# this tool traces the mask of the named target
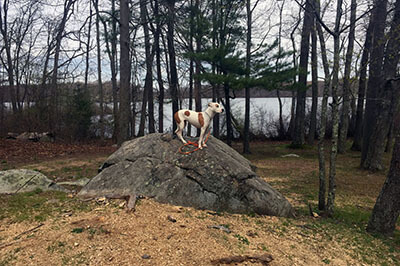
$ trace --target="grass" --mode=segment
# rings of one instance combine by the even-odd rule
[[[51,192],[43,192],[40,190],[35,190],[35,191],[10,195],[0,195],[0,221],[7,218],[12,222],[21,222],[26,221],[31,222],[33,221],[42,222],[51,217],[70,211],[89,211],[91,207],[89,203],[84,203],[76,199],[68,197],[66,193],[53,191]]]
[[[324,243],[329,250],[331,242],[340,243],[349,255],[361,263],[369,265],[400,265],[400,233],[398,229],[392,237],[368,234],[365,229],[377,196],[386,177],[386,171],[371,173],[359,168],[359,153],[351,151],[338,156],[337,169],[337,193],[334,216],[330,218],[321,217],[315,218],[309,216],[308,203],[313,207],[313,211],[318,213],[318,160],[316,147],[307,146],[303,149],[291,149],[286,142],[266,143],[252,143],[252,154],[246,156],[257,168],[257,174],[288,198],[295,207],[297,215],[297,219],[282,218],[271,220],[253,213],[236,216],[224,213],[209,214],[205,211],[200,211],[185,209],[182,214],[185,219],[222,225],[231,230],[233,234],[227,234],[220,230],[211,230],[210,234],[216,241],[230,250],[241,252],[252,250],[252,245],[257,245],[257,249],[267,252],[271,249],[268,245],[268,239],[258,239],[263,233],[285,238],[302,235],[296,243],[289,245],[294,251],[300,245],[314,245]],[[0,222],[5,219],[11,222],[42,221],[68,212],[91,211],[92,205],[67,196],[67,194],[59,192],[45,192],[37,191],[12,195],[0,195]],[[75,179],[94,176],[100,163],[98,159],[77,164],[75,160],[70,163],[60,161],[43,163],[29,166],[60,179]],[[63,264],[85,263],[88,259],[85,253],[64,254],[70,247],[65,242],[57,241],[47,247],[48,253],[61,253]],[[101,227],[77,227],[68,232],[76,237],[83,236],[93,239],[95,235],[109,234],[107,230]],[[18,252],[12,251],[0,259],[0,266],[11,264],[17,259]],[[320,257],[321,264],[334,265],[334,257]],[[243,231],[238,230],[238,224],[246,228],[251,228],[253,237]],[[300,158],[282,158],[281,156],[290,153],[298,154]],[[385,164],[389,164],[389,155],[385,155]],[[242,146],[234,145],[240,152]],[[293,253],[286,257],[293,260]],[[8,162],[0,162],[4,166]]]

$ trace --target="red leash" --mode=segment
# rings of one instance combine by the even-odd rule
[[[188,142],[180,147],[179,150],[180,153],[186,155],[190,154],[200,149],[197,142],[188,141]],[[183,148],[188,145],[192,145],[196,147],[195,149],[187,152],[183,152],[182,149]],[[210,135],[211,131],[211,129],[208,134],[204,143],[206,144]]]

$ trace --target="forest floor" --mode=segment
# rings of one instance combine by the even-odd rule
[[[279,191],[292,203],[297,213],[297,218],[288,218],[222,213],[158,203],[150,199],[142,199],[138,202],[134,213],[126,213],[121,200],[103,201],[81,201],[71,194],[38,191],[13,195],[0,195],[0,266],[7,265],[209,265],[215,260],[231,256],[250,256],[272,255],[271,265],[400,265],[400,225],[393,237],[374,236],[364,232],[369,216],[386,176],[386,171],[373,173],[359,169],[360,153],[350,151],[338,157],[337,171],[336,208],[334,218],[311,217],[308,208],[309,203],[317,214],[318,184],[318,163],[316,147],[307,147],[302,150],[289,150],[287,142],[259,142],[251,144],[252,154],[246,157],[258,168],[257,174]],[[116,148],[110,145],[84,144],[80,145],[21,142],[13,140],[0,140],[0,170],[19,168],[35,169],[55,180],[74,180],[85,177],[92,178],[101,164]],[[256,259],[235,265],[261,265]],[[290,153],[299,154],[299,158],[281,156]],[[237,151],[241,150],[240,144],[234,144]],[[384,160],[389,166],[389,154]],[[221,230],[212,227],[227,229]]]

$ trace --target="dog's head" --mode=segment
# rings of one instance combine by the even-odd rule
[[[219,103],[211,102],[209,104],[208,102],[208,107],[211,108],[212,111],[216,113],[220,113],[224,112],[224,110],[220,104]]]

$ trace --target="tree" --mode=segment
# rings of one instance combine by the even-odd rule
[[[316,134],[317,126],[317,119],[318,97],[318,69],[317,46],[317,37],[315,25],[316,22],[314,18],[313,24],[313,28],[311,32],[311,38],[312,42],[311,47],[311,61],[312,83],[312,105],[310,117],[310,124],[308,137],[306,142],[310,145],[313,145]]]
[[[400,55],[398,51],[400,50],[400,1],[397,0],[395,4],[394,13],[388,37],[387,45],[383,51],[379,50],[379,54],[371,53],[371,60],[382,60],[379,65],[382,69],[375,69],[376,65],[371,62],[370,69],[370,74],[369,85],[371,83],[378,86],[374,92],[376,97],[373,105],[369,105],[370,109],[368,114],[374,116],[371,125],[364,127],[373,130],[369,132],[364,131],[364,135],[369,139],[367,144],[364,137],[362,155],[362,166],[367,169],[374,170],[379,170],[383,168],[382,163],[382,156],[385,149],[385,141],[388,135],[393,116],[397,109],[399,100],[396,95],[396,90],[391,81],[396,77]],[[380,28],[376,26],[377,33],[380,33]],[[381,11],[387,10],[385,6]],[[380,72],[380,76],[376,75]],[[372,56],[377,54],[377,57]],[[380,34],[377,35],[379,39]],[[383,23],[387,22],[382,20]],[[366,116],[368,110],[367,107]]]
[[[367,81],[367,66],[368,68],[370,50],[372,42],[373,17],[373,16],[371,14],[370,17],[364,43],[361,59],[360,66],[358,93],[355,130],[354,140],[351,148],[352,150],[361,151],[362,144],[363,128],[364,106],[365,97]]]
[[[380,86],[383,80],[382,68],[385,44],[384,39],[384,35],[387,13],[387,0],[377,0],[374,5],[373,16],[374,22],[372,32],[372,48],[370,53],[369,76],[368,80],[366,105],[364,117],[364,121],[368,121],[368,123],[363,123],[363,139],[362,143],[361,166],[368,169],[370,164],[367,159],[368,150],[371,144],[371,136],[375,120],[376,100],[378,96]]]
[[[387,235],[391,235],[395,229],[396,223],[400,213],[400,132],[398,128],[400,121],[400,116],[397,114],[396,122],[397,130],[395,145],[393,151],[390,169],[382,189],[377,199],[367,226],[367,231],[373,233],[379,233]]]
[[[352,0],[351,3],[350,28],[348,38],[348,46],[346,54],[345,64],[345,68],[343,80],[343,102],[341,120],[341,125],[338,144],[338,153],[344,153],[346,148],[346,143],[349,125],[350,100],[351,92],[351,87],[350,76],[355,37],[356,16],[357,4],[356,0]]]
[[[303,26],[301,36],[300,56],[299,69],[299,77],[297,95],[296,108],[295,121],[294,134],[292,144],[295,147],[299,147],[303,145],[305,140],[304,136],[305,112],[305,105],[307,85],[307,77],[308,61],[310,42],[310,35],[312,28],[313,22],[312,7],[311,0],[307,0],[305,5],[304,12]]]
[[[97,61],[98,79],[99,101],[100,115],[99,119],[100,129],[100,136],[102,140],[104,137],[104,129],[105,131],[104,122],[104,105],[103,107],[104,101],[103,89],[102,76],[101,57],[101,53],[100,32],[100,20],[99,5],[99,1],[97,0],[93,0],[93,4],[96,11],[96,32],[97,54]]]
[[[176,58],[174,40],[174,34],[175,12],[175,0],[166,0],[165,2],[167,10],[167,41],[168,45],[169,65],[170,78],[169,81],[170,82],[169,86],[169,90],[171,95],[172,101],[172,118],[178,110],[178,80],[176,64]],[[176,129],[176,125],[177,124],[173,123],[173,131],[177,130]]]
[[[130,13],[129,0],[121,0],[120,3],[120,69],[120,114],[119,127],[120,125],[119,136],[117,141],[120,146],[124,141],[129,139],[130,105],[130,69],[129,43],[130,45],[129,29]]]
[[[140,125],[139,129],[138,136],[143,136],[146,118],[146,105],[148,105],[148,113],[149,133],[155,133],[154,122],[154,118],[153,85],[153,65],[154,51],[151,51],[151,47],[149,29],[148,25],[149,23],[148,19],[148,14],[147,10],[146,1],[140,0],[140,5],[141,23],[143,27],[144,36],[145,44],[145,52],[146,72],[145,83],[143,93]]]

